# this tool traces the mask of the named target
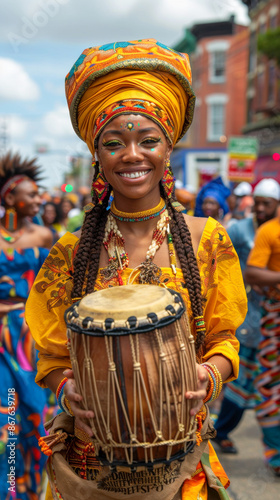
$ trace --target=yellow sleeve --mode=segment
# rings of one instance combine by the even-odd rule
[[[66,344],[67,341],[64,317],[65,310],[72,305],[71,292],[72,288],[73,262],[74,257],[79,241],[75,236],[70,233],[66,233],[54,246],[51,250],[36,278],[30,293],[26,306],[26,319],[35,342],[36,349],[38,350],[39,358],[37,365],[37,369],[36,382],[42,387],[46,387],[43,380],[46,375],[55,369],[60,368],[71,368],[71,364],[68,350]]]
[[[216,354],[222,355],[231,361],[233,370],[232,375],[227,381],[233,380],[238,377],[239,361],[238,353],[239,349],[239,343],[235,335],[235,331],[244,321],[247,311],[247,300],[243,278],[238,257],[231,241],[226,231],[222,225],[210,218],[207,223],[199,246],[198,255],[198,264],[200,271],[203,301],[205,305],[204,314],[204,319],[206,323],[205,353],[203,357],[203,363]]]

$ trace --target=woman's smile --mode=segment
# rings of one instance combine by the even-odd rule
[[[150,171],[151,170],[146,170],[144,171],[139,171],[123,172],[119,172],[118,176],[119,175],[122,177],[130,179],[141,178],[145,177]]]

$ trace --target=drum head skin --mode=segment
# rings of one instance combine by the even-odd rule
[[[81,301],[78,308],[79,316],[84,317],[91,315],[94,309],[94,318],[99,319],[103,319],[104,315],[108,315],[108,311],[116,320],[126,320],[129,316],[133,315],[137,312],[137,316],[140,317],[152,312],[158,313],[165,309],[170,303],[173,303],[173,299],[169,291],[165,288],[153,285],[129,285],[125,286],[108,288],[92,294],[85,296]]]
[[[123,335],[130,333],[134,333],[150,331],[154,328],[170,324],[180,318],[185,310],[183,300],[179,293],[173,290],[154,285],[128,285],[126,286],[109,288],[95,292],[86,296],[67,310],[65,316],[67,326],[78,332],[85,333],[91,335],[97,335],[102,333],[108,335],[116,332]]]

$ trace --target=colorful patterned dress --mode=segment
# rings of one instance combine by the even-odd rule
[[[14,309],[0,319],[0,409],[0,500],[38,500],[41,489],[42,470],[45,463],[45,458],[38,445],[38,437],[44,433],[42,421],[42,414],[46,405],[46,393],[34,381],[35,375],[36,353],[31,335],[25,320],[25,303],[34,280],[49,251],[43,248],[7,250],[0,250],[0,303],[19,305],[19,309]],[[41,314],[37,311],[38,319]]]
[[[262,430],[265,450],[265,459],[268,464],[275,468],[280,468],[280,291],[279,287],[271,288],[266,290],[267,295],[262,304],[261,315],[261,339],[258,348],[258,358],[261,366],[260,373],[255,380],[256,389],[258,393],[256,411],[257,418]],[[278,218],[274,218],[264,224],[258,229],[255,241],[255,245],[249,256],[247,264],[256,267],[273,271],[280,273],[280,222]]]
[[[202,293],[204,301],[204,315],[207,326],[205,346],[205,355],[198,362],[205,361],[216,354],[223,355],[232,362],[233,370],[230,381],[238,376],[238,342],[234,335],[236,329],[244,320],[247,308],[246,295],[239,263],[235,250],[224,228],[215,220],[208,218],[198,249],[197,257],[202,283]],[[56,244],[51,251],[32,288],[27,305],[27,320],[40,354],[36,381],[44,387],[43,378],[54,369],[71,367],[66,341],[66,329],[64,319],[64,312],[72,303],[71,297],[73,269],[73,260],[79,244],[78,238],[67,232]],[[207,500],[209,486],[215,490],[220,499],[230,500],[225,488],[229,485],[229,480],[220,463],[210,442],[191,479],[185,481],[181,488],[181,499],[186,500]],[[187,311],[191,311],[188,293],[184,283],[182,271],[178,268],[175,277],[170,268],[161,268],[162,274],[160,280],[168,287],[180,292],[187,306]],[[113,286],[120,286],[116,277],[106,282],[99,272],[95,288],[99,290]],[[125,269],[122,274],[123,283],[127,284],[132,269]],[[199,413],[202,422],[205,414],[205,407]],[[45,499],[53,498],[49,488]],[[40,319],[34,314],[39,308],[41,312]],[[190,313],[190,322],[193,330],[193,319]],[[62,498],[57,490],[55,498]],[[129,492],[122,498],[129,498]],[[152,488],[150,492],[152,499],[153,495]],[[102,490],[99,497],[102,498]]]
[[[262,297],[251,288],[247,288],[248,310],[245,321],[236,331],[236,336],[240,343],[239,358],[240,358],[238,378],[226,385],[224,392],[221,409],[215,425],[218,440],[229,440],[228,434],[238,426],[246,409],[254,408],[256,403],[256,390],[254,386],[254,381],[259,372],[259,364],[257,358],[257,349],[260,339],[260,321],[261,315],[260,308],[260,304]],[[248,217],[232,224],[227,230],[233,244],[240,260],[241,269],[244,270],[248,256],[254,244],[255,228],[254,218]]]

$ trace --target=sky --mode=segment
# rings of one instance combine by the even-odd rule
[[[1,2],[0,11],[0,150],[9,149],[20,152],[24,157],[37,157],[45,172],[44,186],[50,190],[62,183],[64,174],[69,171],[71,156],[88,154],[86,145],[76,136],[71,125],[64,90],[64,79],[74,63],[85,48],[111,42],[149,38],[154,38],[171,47],[182,39],[186,28],[190,28],[193,24],[215,20],[226,20],[234,13],[236,22],[245,25],[249,23],[246,6],[239,0],[33,0],[11,0],[7,2]],[[40,154],[43,147],[47,152]]]

